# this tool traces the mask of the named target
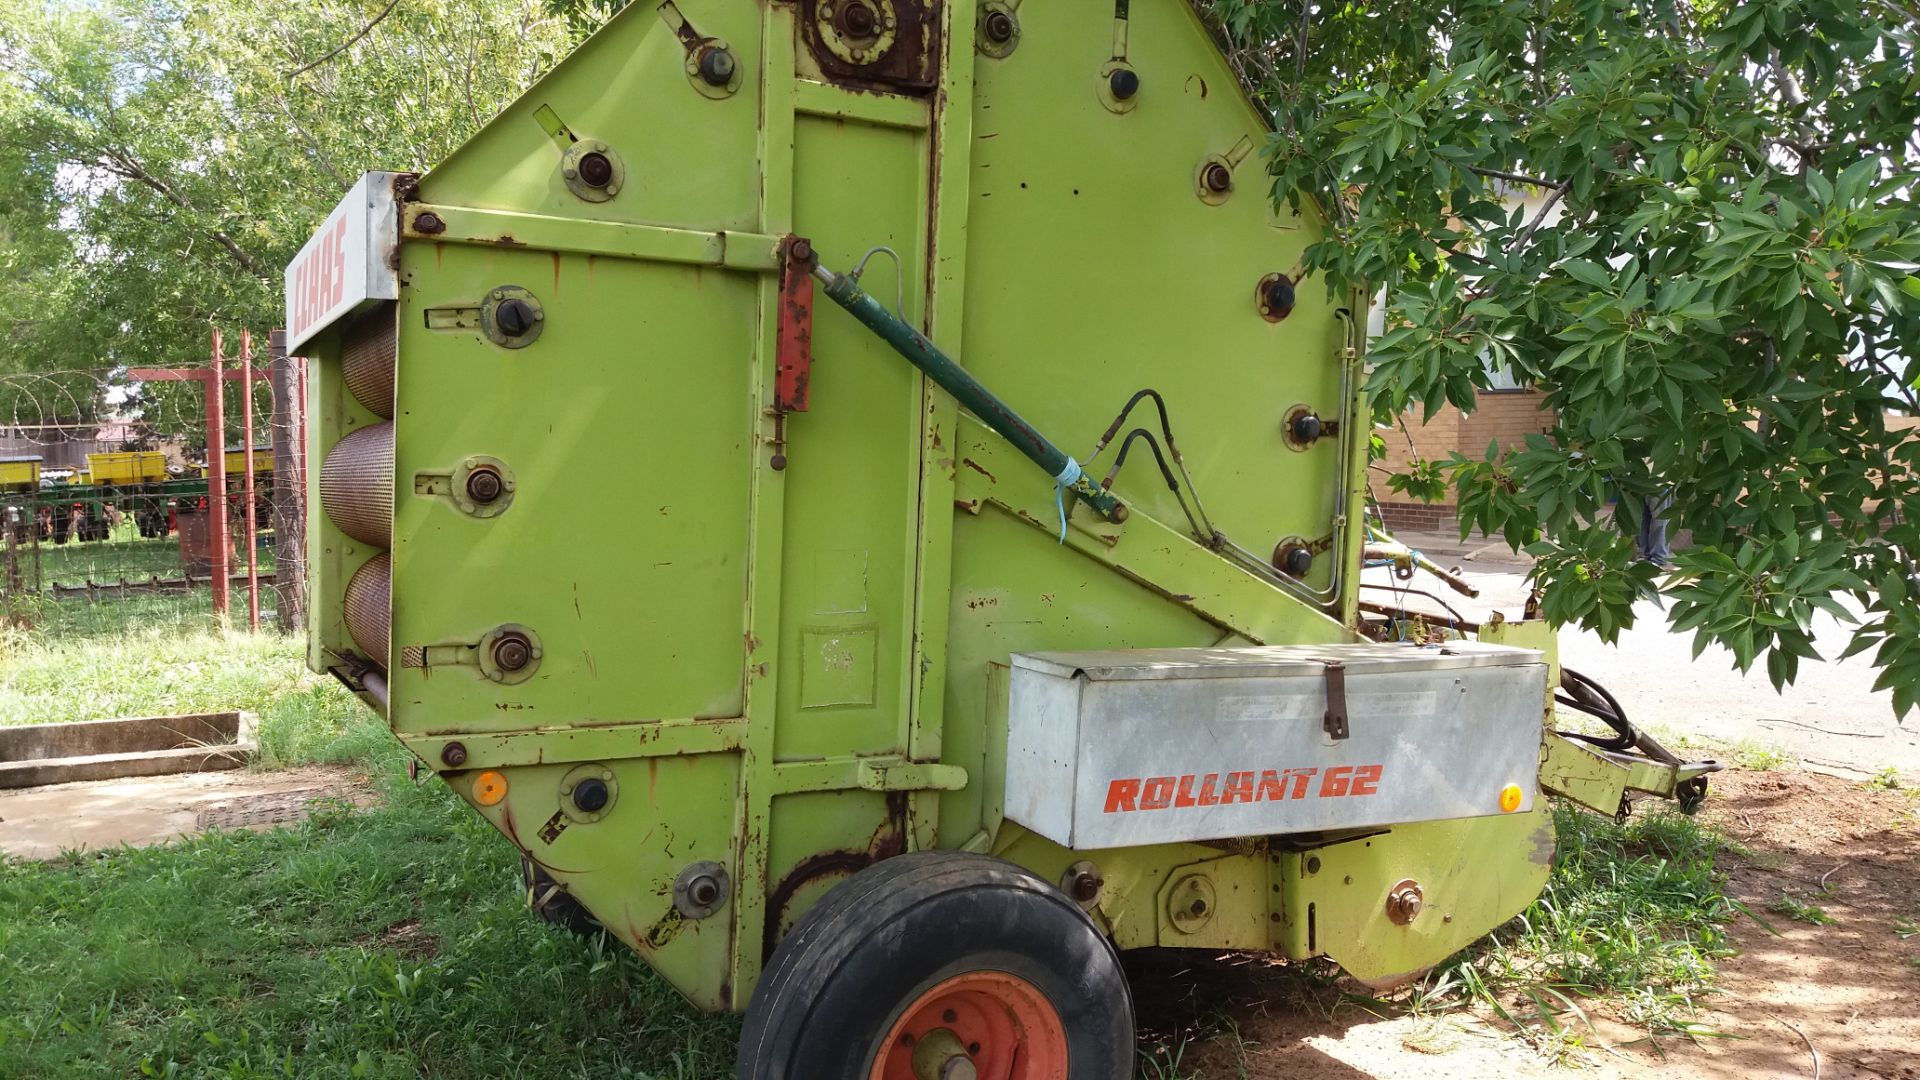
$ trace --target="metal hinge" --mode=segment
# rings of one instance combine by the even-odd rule
[[[1343,740],[1349,738],[1349,722],[1345,683],[1345,672],[1343,663],[1336,661],[1323,661],[1325,668],[1327,706],[1323,721],[1323,729],[1333,740]]]

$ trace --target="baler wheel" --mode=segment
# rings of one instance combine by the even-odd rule
[[[586,938],[601,931],[603,926],[582,904],[527,856],[521,855],[521,883],[530,909],[544,921]]]
[[[739,1080],[811,1080],[823,1077],[874,1080],[975,1077],[979,1080],[1107,1080],[1132,1074],[1134,1011],[1115,950],[1084,910],[1054,887],[1020,867],[984,856],[950,851],[900,855],[868,868],[835,888],[795,926],[776,950],[749,1007],[737,1064]]]

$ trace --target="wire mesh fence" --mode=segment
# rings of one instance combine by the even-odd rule
[[[213,627],[225,621],[244,626],[256,610],[261,625],[299,626],[304,472],[299,374],[277,348],[263,357],[251,393],[216,362],[204,370],[184,369],[169,376],[174,385],[154,386],[156,372],[46,372],[0,378],[0,540],[0,618],[15,627],[50,637],[90,636],[144,627]],[[224,420],[210,424],[206,387],[219,386]]]

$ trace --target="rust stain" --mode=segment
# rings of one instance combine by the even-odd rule
[[[518,240],[510,234],[503,234],[497,238],[488,240],[484,242],[505,246],[526,247],[525,242]]]
[[[557,250],[551,253],[553,269],[553,290],[556,297],[560,290],[561,264],[561,255]]]
[[[962,458],[962,464],[980,474],[997,483],[997,477],[980,465],[969,458]]]

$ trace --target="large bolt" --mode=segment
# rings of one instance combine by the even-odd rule
[[[1390,892],[1386,902],[1385,909],[1390,921],[1399,925],[1408,925],[1415,919],[1424,907],[1423,892],[1417,883],[1409,879],[1397,883]]]
[[[1075,901],[1082,904],[1091,903],[1099,894],[1102,883],[1101,877],[1091,871],[1083,871],[1073,876],[1070,885],[1070,894]]]
[[[451,768],[457,768],[463,765],[467,759],[467,750],[462,743],[455,741],[447,744],[443,747],[440,756],[444,765]]]
[[[856,1],[845,4],[841,11],[840,20],[841,28],[848,36],[859,39],[874,37],[878,24],[877,15],[872,8]]]
[[[527,333],[533,326],[536,320],[536,315],[531,305],[521,298],[512,298],[503,301],[497,306],[494,316],[495,322],[500,331],[510,337],[518,337]]]
[[[597,777],[589,777],[576,784],[572,793],[572,799],[577,809],[584,813],[593,814],[605,808],[610,800],[610,789],[605,781]]]
[[[995,44],[1005,44],[1012,40],[1017,26],[1010,12],[995,10],[988,13],[984,21],[983,32],[988,41]]]
[[[1214,162],[1207,165],[1203,174],[1203,181],[1208,191],[1217,194],[1223,194],[1229,192],[1232,187],[1232,176],[1231,171],[1224,163]]]
[[[427,235],[436,235],[443,232],[445,228],[445,223],[438,215],[432,212],[423,212],[415,218],[414,227],[417,232]]]
[[[1125,101],[1136,95],[1140,85],[1140,77],[1131,68],[1121,67],[1112,71],[1109,76],[1109,91],[1116,100]]]
[[[503,637],[493,645],[492,656],[495,665],[504,672],[516,672],[526,667],[532,658],[531,645],[524,637],[514,634]]]
[[[1293,441],[1302,444],[1309,444],[1320,438],[1323,432],[1323,423],[1317,415],[1309,411],[1303,411],[1292,418],[1290,432]]]
[[[497,472],[488,468],[480,468],[471,472],[467,478],[465,486],[468,497],[477,503],[488,504],[498,499],[503,492],[503,480]]]
[[[1281,321],[1288,317],[1294,308],[1296,297],[1294,283],[1284,274],[1276,274],[1263,282],[1259,292],[1260,314],[1272,321]]]
[[[1278,568],[1290,575],[1297,578],[1305,576],[1311,568],[1314,556],[1310,549],[1302,545],[1293,545],[1284,549],[1276,561]]]
[[[613,177],[613,168],[611,160],[604,154],[596,151],[587,153],[580,158],[578,166],[578,174],[581,181],[592,188],[602,188],[608,185]]]
[[[709,86],[724,87],[730,83],[735,73],[735,61],[730,51],[723,48],[710,48],[701,55],[698,65],[700,76]]]

